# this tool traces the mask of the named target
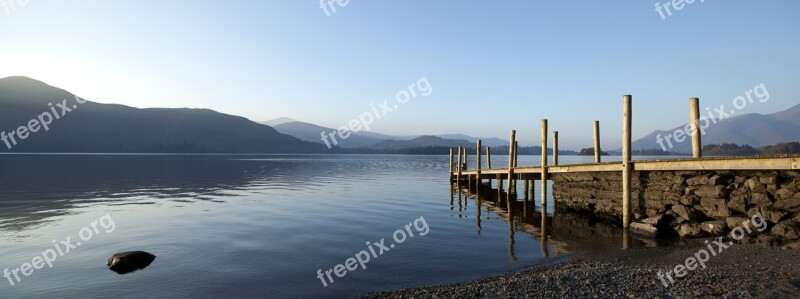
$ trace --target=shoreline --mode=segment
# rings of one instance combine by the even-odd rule
[[[690,271],[682,278],[677,278],[674,284],[665,287],[657,275],[659,271],[664,272],[674,269],[675,265],[684,264],[685,260],[707,246],[699,241],[686,246],[651,247],[623,250],[612,250],[575,254],[558,263],[545,265],[534,265],[524,270],[481,278],[473,281],[458,283],[371,293],[362,298],[479,298],[524,297],[570,298],[577,297],[676,298],[693,297],[763,297],[790,298],[800,293],[800,250],[783,250],[773,247],[766,248],[755,244],[735,244],[708,259],[707,268]]]

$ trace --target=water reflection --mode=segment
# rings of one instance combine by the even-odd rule
[[[484,183],[478,188],[474,189],[465,184],[459,185],[455,183],[451,185],[451,208],[453,197],[464,198],[465,202],[469,199],[473,199],[476,206],[476,228],[480,236],[482,211],[497,216],[508,224],[508,252],[509,260],[513,262],[517,261],[516,239],[519,231],[537,240],[540,245],[540,256],[545,257],[570,253],[603,250],[625,249],[646,246],[657,246],[666,244],[650,239],[631,235],[616,224],[600,221],[594,216],[561,211],[556,218],[555,206],[551,203],[542,207],[540,198],[530,188],[535,185],[534,181],[528,182],[523,181],[522,199],[518,197],[517,188],[513,182],[506,181],[505,185],[511,189],[498,188],[488,183]]]

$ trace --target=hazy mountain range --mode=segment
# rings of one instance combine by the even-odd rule
[[[351,133],[347,139],[339,140],[337,145],[343,148],[350,149],[356,148],[393,149],[434,146],[453,147],[468,145],[474,147],[475,143],[479,138],[474,137],[461,134],[451,134],[435,135],[441,138],[438,140],[425,135],[405,136],[395,136],[366,131]],[[260,123],[272,126],[279,132],[293,136],[305,141],[323,143],[321,139],[321,132],[333,132],[334,128],[329,128],[310,123],[298,121],[287,117],[280,118],[262,122]],[[508,145],[508,141],[497,138],[480,138],[483,145],[492,147]]]
[[[142,109],[116,104],[102,104],[89,101],[76,101],[74,95],[66,91],[26,77],[10,77],[0,79],[0,132],[5,133],[0,144],[0,152],[89,152],[132,153],[441,153],[450,148],[460,146],[473,148],[478,138],[462,134],[395,136],[371,132],[359,132],[340,142],[338,147],[327,149],[320,139],[321,132],[330,132],[334,129],[286,118],[257,123],[242,117],[220,113],[209,109],[165,108],[152,108]],[[703,144],[724,143],[747,144],[756,147],[800,140],[800,104],[784,111],[767,115],[749,114],[728,118],[710,126],[703,138]],[[666,136],[673,131],[656,131],[634,142],[634,149],[660,149],[656,135]],[[671,152],[691,152],[691,142],[688,138],[684,142],[676,143],[673,138]],[[508,141],[497,138],[482,138],[483,145],[498,148],[507,147]],[[42,121],[51,122],[45,130]],[[53,120],[47,120],[45,113]]]
[[[303,141],[291,136],[279,133],[271,127],[254,122],[242,117],[224,114],[206,109],[170,109],[156,108],[142,109],[113,104],[103,104],[87,101],[83,103],[76,102],[74,95],[66,91],[26,77],[10,77],[0,79],[0,130],[6,133],[6,141],[13,146],[10,150],[4,142],[0,141],[0,152],[74,152],[95,153],[99,152],[122,153],[320,153],[326,150],[321,144]],[[38,117],[46,112],[53,116],[53,111],[60,115],[58,119],[53,118],[46,132],[40,123],[37,127]],[[26,138],[22,139],[17,135],[12,142],[8,136],[12,131],[16,133],[20,126],[28,126],[32,121],[35,132],[21,131]],[[60,106],[63,100],[67,100],[64,107],[72,111],[64,112]],[[47,121],[46,115],[42,120]]]
[[[753,113],[734,116],[711,124],[706,129],[701,141],[703,145],[728,143],[758,147],[796,141],[800,141],[800,104],[783,111],[766,115]],[[657,140],[660,134],[663,141],[661,142],[668,151],[680,153],[691,153],[691,138],[687,137],[683,142],[675,142],[674,136],[670,136],[671,148],[665,138],[669,135],[673,135],[676,130],[683,129],[685,125],[669,130],[658,130],[632,143],[633,150],[662,149]]]

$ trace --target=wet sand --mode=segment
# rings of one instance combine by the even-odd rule
[[[664,272],[674,269],[675,265],[681,264],[707,246],[699,241],[683,247],[664,247],[606,251],[583,254],[576,254],[557,264],[532,267],[522,271],[456,284],[407,289],[370,294],[366,298],[552,298],[695,298],[699,297],[728,298],[800,298],[800,250],[782,250],[778,248],[767,248],[754,244],[735,244],[709,259],[706,270],[699,268],[686,274],[683,278],[676,278],[675,284],[665,287],[656,274],[660,271]]]

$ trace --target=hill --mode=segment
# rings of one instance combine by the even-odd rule
[[[42,124],[33,127],[37,132],[23,132],[24,140],[17,134],[13,141],[7,138],[8,144],[0,142],[0,152],[59,152],[82,153],[92,152],[127,153],[310,153],[323,152],[323,146],[315,143],[305,142],[294,137],[282,134],[271,127],[253,122],[245,118],[221,113],[207,109],[178,109],[156,108],[141,109],[122,105],[97,103],[78,99],[69,92],[26,77],[10,77],[0,79],[0,130],[10,134],[21,126],[26,126],[35,119],[39,122],[47,122],[46,112],[53,118],[46,130]]]

